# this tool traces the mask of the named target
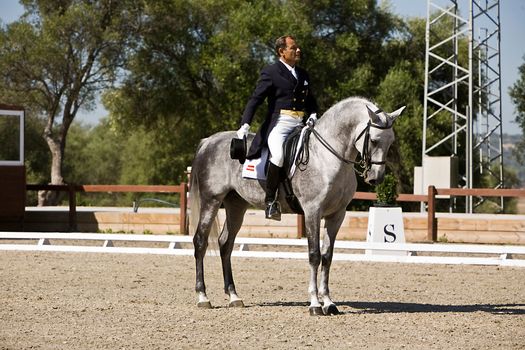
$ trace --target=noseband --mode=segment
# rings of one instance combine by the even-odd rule
[[[392,128],[392,124],[386,126],[382,126],[374,124],[369,121],[366,127],[361,132],[355,140],[353,144],[355,148],[357,142],[364,136],[363,147],[360,153],[361,157],[359,161],[350,160],[345,158],[339,154],[337,152],[314,128],[310,127],[310,131],[314,134],[324,147],[329,151],[337,158],[341,161],[347,164],[358,165],[364,170],[360,171],[354,167],[354,169],[361,177],[365,178],[372,165],[382,165],[386,163],[384,160],[380,161],[375,161],[371,159],[371,155],[369,150],[370,136],[370,128],[375,128],[385,130]],[[305,164],[302,160],[299,164]],[[306,149],[309,147],[305,147]]]
[[[391,129],[392,125],[383,127],[376,124],[374,124],[369,121],[366,127],[359,135],[354,142],[354,146],[360,138],[364,135],[364,139],[362,151],[360,152],[361,156],[361,160],[358,164],[366,169],[372,167],[370,166],[375,164],[382,165],[386,163],[386,161],[372,161],[371,156],[369,149],[370,137],[370,129],[371,127],[383,130]]]

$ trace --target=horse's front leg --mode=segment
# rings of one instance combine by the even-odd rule
[[[322,298],[323,304],[322,310],[325,315],[334,315],[339,314],[339,311],[331,299],[329,291],[329,276],[333,255],[335,240],[339,229],[345,216],[345,209],[329,217],[325,217],[325,233],[323,239],[323,244],[321,254],[322,265],[321,270],[319,293],[320,298]]]
[[[318,293],[317,278],[318,270],[321,260],[319,235],[320,227],[320,218],[318,213],[308,215],[305,211],[305,229],[308,242],[308,253],[310,269],[310,279],[308,291],[310,296],[310,302],[309,311],[311,316],[323,315],[321,304],[319,300]]]

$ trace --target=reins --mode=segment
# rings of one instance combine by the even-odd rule
[[[358,175],[365,178],[372,165],[376,164],[381,165],[387,163],[384,161],[373,161],[369,150],[370,134],[370,129],[371,127],[383,130],[390,129],[393,125],[382,126],[374,124],[369,121],[366,126],[357,137],[354,142],[354,146],[359,139],[364,136],[363,148],[360,154],[362,158],[358,161],[347,159],[340,155],[320,134],[314,127],[308,127],[304,136],[304,144],[296,161],[296,165],[300,170],[302,166],[306,166],[309,161],[309,137],[312,132],[323,146],[339,160],[346,164],[357,165],[364,169],[361,171],[353,167]]]

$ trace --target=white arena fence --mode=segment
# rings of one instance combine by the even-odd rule
[[[489,265],[525,267],[525,246],[503,245],[415,243],[378,243],[355,241],[336,241],[333,260],[348,261],[391,262],[405,263]],[[105,234],[89,233],[27,232],[0,232],[0,251],[29,251],[62,252],[155,254],[193,256],[192,236],[170,235]],[[236,248],[231,256],[248,258],[307,259],[307,239],[288,239],[236,237]],[[301,246],[305,251],[289,251]]]

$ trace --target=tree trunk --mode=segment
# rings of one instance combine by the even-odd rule
[[[62,168],[64,152],[64,146],[62,141],[57,141],[49,136],[45,137],[46,141],[52,155],[51,174],[51,180],[50,184],[55,184],[60,185],[64,184],[62,173]],[[55,191],[38,191],[38,206],[52,206],[58,204],[59,196],[59,192]]]

